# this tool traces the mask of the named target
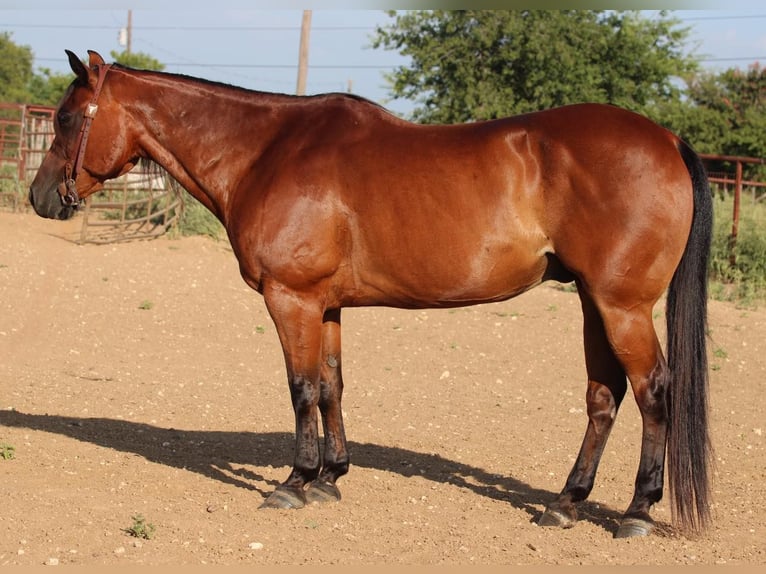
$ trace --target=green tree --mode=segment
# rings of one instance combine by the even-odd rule
[[[766,69],[756,63],[744,70],[732,68],[719,73],[711,72],[698,73],[686,79],[686,97],[684,101],[658,106],[655,119],[677,133],[692,144],[699,152],[724,155],[758,157],[766,157]],[[761,180],[766,174],[764,166],[746,166],[746,176]]]
[[[62,74],[53,72],[47,68],[40,68],[39,73],[35,73],[30,80],[29,89],[30,97],[29,102],[40,105],[45,105],[56,106],[74,77],[71,73]]]
[[[33,74],[32,70],[33,56],[32,50],[27,46],[20,46],[14,43],[10,33],[3,31],[0,35],[0,101],[14,103],[26,103],[29,98],[29,84]]]
[[[667,127],[692,144],[697,151],[703,153],[723,153],[727,127],[727,120],[716,107],[707,105],[705,101],[712,103],[717,99],[718,88],[717,83],[717,76],[709,72],[702,72],[691,76],[685,80],[687,87],[685,91],[686,97],[682,100],[669,101],[660,103],[652,110],[650,115],[654,120]],[[702,99],[698,103],[691,94],[695,90]]]
[[[438,11],[389,12],[395,23],[376,29],[372,47],[397,51],[411,58],[410,65],[397,68],[389,77],[393,97],[411,99],[419,104],[413,113],[414,119],[426,122],[453,122],[486,119],[584,101],[607,102],[644,112],[659,101],[680,99],[680,90],[672,80],[696,70],[697,61],[684,55],[684,42],[689,32],[665,12],[660,12],[656,18],[648,19],[634,11],[626,12],[579,10],[471,11]]]
[[[717,79],[718,94],[714,94],[712,102],[707,103],[707,106],[718,112],[725,120],[727,129],[721,152],[725,154],[766,157],[766,70],[756,62],[746,70],[730,69],[720,74]],[[693,89],[690,96],[699,102],[699,98]]]
[[[164,70],[165,66],[158,60],[147,54],[139,52],[132,52],[122,51],[124,52],[111,51],[110,54],[114,61],[125,66],[137,69],[160,71]]]

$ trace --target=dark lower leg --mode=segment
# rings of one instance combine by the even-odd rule
[[[568,477],[564,488],[556,499],[549,505],[540,521],[540,525],[568,527],[573,526],[577,519],[576,503],[586,499],[593,488],[596,472],[608,437],[610,433],[620,402],[625,391],[624,375],[622,387],[613,392],[609,387],[589,380],[587,398],[589,422],[582,445],[574,465]]]
[[[308,494],[309,500],[321,502],[340,499],[340,493],[335,484],[338,478],[347,473],[349,466],[349,459],[343,422],[341,404],[343,388],[341,365],[340,324],[340,310],[326,312],[323,327],[323,362],[321,366],[319,409],[321,414],[324,434],[324,453],[322,467],[318,477],[310,487]]]
[[[661,500],[663,494],[665,453],[667,426],[665,400],[667,384],[667,371],[662,357],[647,379],[639,379],[633,384],[634,392],[642,416],[643,430],[640,462],[636,478],[633,498],[624,516],[623,522],[616,536],[629,536],[648,533],[653,523],[649,513],[652,505]]]
[[[322,417],[324,436],[324,452],[322,468],[318,478],[323,481],[333,483],[341,476],[348,472],[349,464],[349,457],[347,449],[345,433],[342,417],[339,381],[332,383],[322,383],[322,398],[320,398],[320,410]]]
[[[298,375],[290,384],[291,396],[296,419],[295,433],[296,437],[294,465],[293,470],[284,485],[301,488],[319,475],[320,463],[316,406],[318,402],[318,385]]]
[[[318,394],[317,384],[313,384],[305,378],[298,376],[293,379],[290,384],[291,395],[296,419],[296,431],[295,454],[293,468],[287,480],[278,487],[262,504],[261,508],[302,508],[307,502],[304,487],[316,479],[319,474],[320,464],[316,409]]]
[[[605,321],[612,345],[629,379],[642,419],[642,439],[641,454],[635,484],[634,496],[615,535],[619,537],[645,535],[651,532],[653,525],[649,512],[652,505],[662,498],[667,423],[666,398],[668,379],[668,370],[652,321],[652,306],[646,305],[632,308],[614,307],[605,313]]]
[[[580,289],[584,320],[583,328],[586,364],[589,379],[586,396],[587,409],[589,420],[585,435],[577,458],[563,489],[557,498],[549,504],[539,523],[546,526],[572,527],[577,520],[576,503],[586,499],[592,490],[597,469],[621,402],[625,394],[627,386],[626,377],[621,365],[615,356],[608,342],[601,316],[587,293]]]
[[[324,453],[322,467],[317,479],[310,484],[307,493],[307,500],[311,502],[324,502],[340,500],[341,496],[336,484],[337,479],[348,472],[349,460],[342,418],[341,405],[341,397],[342,383],[339,376],[325,383],[324,377],[320,385],[321,389],[319,407],[322,418],[324,434]]]

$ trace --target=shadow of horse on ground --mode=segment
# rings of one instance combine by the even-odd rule
[[[279,481],[269,480],[246,468],[237,468],[237,465],[282,467],[291,465],[294,436],[289,432],[260,433],[225,431],[194,431],[157,427],[143,423],[104,418],[83,418],[44,414],[27,414],[17,411],[1,411],[0,424],[7,427],[23,428],[57,434],[103,447],[140,456],[151,462],[195,472],[215,480],[258,492],[265,498],[270,492],[259,489],[257,482],[273,487],[279,486]],[[435,482],[452,484],[488,498],[506,502],[530,515],[530,521],[536,522],[542,514],[545,504],[555,497],[555,493],[533,487],[513,477],[494,474],[473,466],[447,459],[435,454],[428,454],[400,448],[351,441],[349,445],[355,466],[392,472],[405,477],[418,476]],[[578,508],[580,517],[612,533],[618,529],[621,512],[585,500]]]

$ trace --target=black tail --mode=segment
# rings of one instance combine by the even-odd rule
[[[705,529],[710,521],[710,492],[709,471],[711,448],[708,427],[708,368],[706,346],[707,316],[707,277],[712,231],[713,212],[711,192],[703,164],[694,151],[685,142],[679,142],[678,148],[692,179],[694,207],[691,229],[686,247],[669,287],[666,311],[668,348],[667,355],[671,379],[667,399],[669,424],[667,446],[669,483],[673,518],[683,529],[698,532]]]

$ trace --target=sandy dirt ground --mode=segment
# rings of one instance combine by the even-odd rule
[[[73,244],[80,222],[50,222],[29,214],[0,214],[0,565],[60,565],[488,564],[587,565],[764,564],[766,560],[766,416],[766,311],[713,302],[710,307],[711,415],[715,449],[713,528],[699,539],[684,538],[669,528],[670,512],[665,500],[654,507],[659,531],[643,539],[613,540],[618,518],[630,500],[638,459],[641,420],[631,395],[626,399],[604,456],[593,494],[580,508],[581,521],[571,530],[540,528],[535,521],[563,485],[586,427],[580,305],[576,294],[547,284],[508,302],[454,310],[353,309],[344,311],[344,412],[352,459],[351,473],[341,479],[342,502],[295,511],[257,510],[262,500],[290,472],[293,421],[281,352],[261,297],[244,285],[227,242],[202,238],[168,239],[104,246]],[[129,535],[138,515],[155,528],[150,540]]]

